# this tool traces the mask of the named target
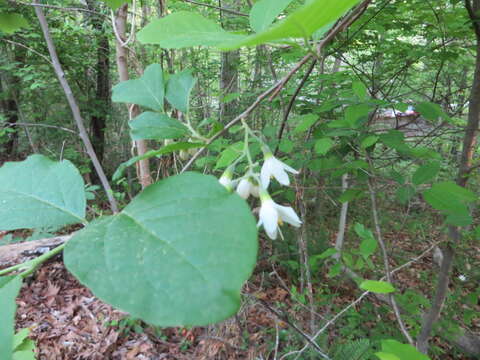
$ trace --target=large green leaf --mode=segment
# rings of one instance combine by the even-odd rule
[[[192,75],[191,70],[185,70],[170,77],[167,84],[166,98],[169,103],[174,107],[182,112],[187,113],[189,109],[189,102],[190,94],[194,86],[195,86],[196,80]]]
[[[238,310],[240,303],[240,289],[252,272],[256,260],[257,248],[257,231],[255,221],[247,204],[235,193],[229,193],[214,177],[195,173],[186,173],[166,179],[147,188],[128,205],[120,214],[97,221],[80,231],[67,243],[64,256],[67,268],[99,298],[149,323],[160,326],[203,325],[220,321],[229,317]]]
[[[158,44],[165,48],[179,48],[203,45],[217,47],[223,50],[233,50],[245,46],[254,46],[265,43],[290,38],[308,38],[317,30],[330,24],[341,16],[349,9],[359,1],[357,0],[315,0],[307,3],[282,21],[259,33],[249,36],[235,34],[227,32],[214,22],[194,13],[184,12],[177,12],[161,19],[154,20],[137,34],[139,41],[143,43]]]
[[[112,101],[117,102],[128,103],[140,105],[156,111],[163,111],[164,103],[164,86],[163,71],[161,65],[157,64],[151,64],[146,68],[144,73],[140,78],[121,82],[114,87],[113,86]]]
[[[14,344],[14,322],[16,310],[16,305],[15,300],[20,290],[22,283],[22,278],[18,276],[8,276],[4,277],[0,277],[0,352],[2,360],[11,360]]]
[[[28,22],[21,14],[13,13],[0,13],[0,31],[8,34],[12,34],[20,29],[28,26]]]
[[[382,340],[382,354],[391,354],[395,356],[391,358],[392,359],[398,358],[400,360],[430,360],[430,358],[424,354],[420,352],[414,347],[408,344],[404,344],[392,339],[387,340]],[[379,356],[382,360],[391,359],[386,356],[383,357]]]
[[[158,140],[179,138],[188,133],[187,127],[177,120],[169,117],[165,114],[152,112],[145,112],[140,115],[128,123],[131,129],[131,136],[133,140],[150,139]]]
[[[416,105],[415,109],[426,119],[432,121],[447,120],[451,119],[449,117],[442,109],[438,104],[428,102],[424,102]]]
[[[85,198],[84,183],[80,174],[73,164],[66,160],[59,162],[55,162],[42,155],[33,155],[22,162],[7,162],[0,169],[0,230],[12,230],[26,228],[53,227],[84,222],[86,202]]]
[[[220,47],[224,50],[231,50],[239,48],[243,46],[253,46],[265,43],[288,38],[305,38],[309,37],[317,30],[332,23],[344,14],[348,10],[360,0],[314,0],[309,2],[290,15],[284,20],[264,31],[240,40],[236,42],[226,43]]]
[[[466,204],[477,200],[479,198],[474,193],[452,182],[442,182],[433,185],[430,189],[425,191],[423,195],[426,201],[434,208],[444,213],[448,218],[448,223],[453,225],[464,226],[470,224],[472,221],[468,208]]]
[[[285,10],[288,5],[293,1],[291,0],[260,0],[255,3],[250,12],[250,24],[253,30],[258,33],[264,30],[271,25],[276,18],[281,12]]]
[[[230,33],[226,31],[219,25],[212,21],[205,18],[198,14],[182,11],[167,16],[163,18],[152,21],[137,34],[138,40],[143,43],[154,44],[158,44],[164,48],[180,48],[204,45],[205,46],[218,46],[225,43],[238,41],[245,38],[245,36]]]
[[[413,184],[418,185],[426,183],[434,179],[438,173],[440,169],[440,163],[437,161],[432,161],[427,163],[419,168],[417,170],[413,175],[412,180]]]

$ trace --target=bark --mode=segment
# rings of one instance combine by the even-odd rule
[[[49,52],[54,70],[69,104],[72,114],[78,128],[80,137],[100,179],[109,201],[112,212],[117,214],[118,210],[118,206],[113,194],[112,190],[94,150],[85,127],[84,122],[77,103],[59,60],[56,49],[51,36],[46,18],[41,7],[35,5],[35,12],[40,24]],[[32,4],[38,4],[38,0],[34,0]]]
[[[107,118],[110,112],[111,105],[110,82],[110,63],[109,59],[110,51],[109,40],[104,28],[104,21],[106,18],[91,12],[90,21],[92,26],[95,31],[95,35],[97,44],[96,83],[96,87],[93,114],[91,117],[91,124],[92,144],[100,162],[103,163],[105,148],[105,135]],[[87,0],[86,2],[89,10],[93,11],[97,11],[95,4],[95,0]]]
[[[129,80],[128,65],[128,49],[124,46],[116,39],[116,57],[118,70],[120,81],[125,81]],[[138,162],[137,171],[137,176],[143,189],[153,183],[150,171],[150,166],[148,158]],[[128,7],[127,3],[118,9],[115,20],[115,25],[119,36],[124,42],[126,39],[126,23]],[[147,144],[145,140],[135,141],[138,156],[147,153]],[[140,114],[138,106],[134,105],[131,111],[132,119]]]
[[[480,8],[480,0],[466,0],[465,5],[470,17],[476,36],[476,62],[473,82],[471,90],[469,106],[468,121],[464,136],[462,154],[456,181],[459,186],[465,187],[468,181],[468,177],[472,169],[472,161],[475,149],[480,121],[480,16],[478,15]],[[462,238],[459,227],[449,226],[449,238],[450,242],[443,250],[443,259],[441,264],[434,297],[431,309],[425,316],[420,333],[417,340],[417,348],[422,352],[427,353],[429,348],[429,341],[434,325],[440,317],[448,292],[448,287],[450,280],[455,254],[455,245],[458,245]]]
[[[220,87],[221,96],[223,97],[231,93],[235,93],[239,91],[239,77],[238,68],[240,61],[240,50],[234,50],[236,51],[224,52],[221,55],[221,64]],[[220,122],[228,122],[234,117],[238,107],[238,101],[234,100],[227,103],[221,102],[220,105]],[[222,26],[227,30],[234,30],[228,21],[231,15],[221,10],[220,13]],[[219,8],[225,7],[227,9],[233,8],[236,5],[233,1],[232,4],[223,4],[219,0]]]
[[[35,257],[44,253],[68,241],[74,234],[62,236],[18,243],[2,246],[0,248],[0,267],[4,268],[10,266],[26,261],[28,257]]]

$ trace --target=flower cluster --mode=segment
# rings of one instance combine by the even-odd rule
[[[295,227],[299,227],[302,223],[292,207],[284,206],[278,204],[273,201],[267,190],[273,177],[282,185],[287,186],[291,183],[287,173],[298,174],[299,172],[276,158],[269,149],[264,146],[264,161],[259,175],[252,171],[253,163],[246,175],[236,181],[232,180],[233,172],[231,166],[226,170],[219,180],[221,184],[231,191],[236,187],[236,191],[242,198],[247,199],[250,195],[260,198],[261,203],[258,226],[263,226],[268,236],[273,240],[277,238],[279,233],[282,235],[279,225],[281,225],[285,222]]]

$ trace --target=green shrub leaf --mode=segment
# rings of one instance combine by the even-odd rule
[[[163,71],[161,65],[157,64],[150,64],[145,70],[144,74],[140,78],[121,82],[112,88],[112,100],[115,102],[127,103],[140,105],[156,111],[163,111],[164,105],[164,88]]]
[[[20,29],[28,26],[28,22],[21,14],[15,13],[0,13],[0,31],[8,34],[12,34]]]
[[[376,293],[384,294],[391,293],[396,291],[394,287],[389,282],[381,281],[365,280],[360,284],[360,288],[364,290]]]
[[[253,30],[257,33],[263,31],[273,23],[273,22],[280,13],[285,10],[288,5],[293,1],[291,0],[260,0],[255,3],[250,12],[250,24]]]
[[[195,173],[186,173],[166,179],[147,188],[119,214],[94,222],[79,232],[67,243],[64,254],[65,263],[68,269],[99,298],[151,324],[162,326],[172,326],[205,325],[223,320],[231,316],[238,310],[240,303],[240,289],[251,273],[256,262],[257,246],[257,231],[254,218],[247,204],[237,194],[228,192],[214,177]]]
[[[22,279],[18,276],[8,276],[4,277],[0,277],[0,353],[2,356],[2,360],[12,360],[12,353],[14,349],[14,324],[16,309],[16,305],[15,300],[19,292],[22,285]]]
[[[419,168],[417,170],[413,175],[412,180],[413,184],[417,185],[424,184],[434,179],[438,173],[440,169],[440,163],[437,161],[432,161],[427,163]]]
[[[86,202],[83,179],[74,165],[67,160],[55,162],[42,155],[33,155],[21,162],[7,162],[0,169],[0,230],[12,230],[26,228],[55,227],[84,222]]]
[[[192,75],[191,70],[186,70],[175,74],[170,77],[167,83],[166,99],[171,105],[182,112],[187,113],[189,109],[189,102],[190,94],[194,86],[195,86],[196,80]]]
[[[150,139],[155,140],[174,139],[179,138],[188,133],[187,127],[175,119],[171,118],[164,114],[152,112],[145,112],[140,115],[128,123],[131,129],[131,136],[133,140]]]

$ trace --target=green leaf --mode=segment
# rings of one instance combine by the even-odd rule
[[[362,140],[361,144],[361,148],[364,149],[368,148],[375,144],[378,140],[379,138],[380,137],[371,135]]]
[[[14,325],[16,309],[16,304],[15,300],[19,292],[22,285],[22,278],[18,276],[8,276],[4,277],[0,277],[0,354],[2,354],[2,360],[11,360],[12,356],[14,340]]]
[[[425,199],[433,208],[451,214],[462,212],[466,209],[465,203],[471,202],[477,200],[477,196],[472,192],[452,182],[442,182],[433,185],[430,190],[426,190],[423,194]]]
[[[170,77],[167,83],[166,99],[172,106],[184,113],[188,113],[189,107],[189,100],[191,92],[196,83],[196,79],[192,75],[191,70],[185,70]]]
[[[189,132],[187,127],[177,120],[169,117],[165,114],[153,112],[145,112],[140,115],[128,123],[131,130],[131,136],[133,140],[150,139],[155,140],[174,139],[179,138],[185,135]]]
[[[352,84],[352,89],[355,95],[362,100],[367,98],[368,94],[368,92],[367,88],[363,82],[359,81],[354,81]]]
[[[0,13],[0,31],[8,34],[12,34],[22,28],[28,27],[28,22],[21,14],[15,13]]]
[[[325,251],[318,255],[316,256],[320,259],[323,259],[328,258],[337,253],[338,251],[334,248],[330,248],[326,250]]]
[[[0,230],[11,230],[27,228],[55,227],[84,222],[86,202],[83,179],[74,165],[67,160],[55,162],[42,155],[33,155],[21,162],[7,162],[0,169]]]
[[[140,78],[121,82],[112,88],[112,100],[115,102],[134,104],[141,105],[153,110],[162,112],[164,107],[164,88],[163,71],[161,65],[157,64],[151,64],[146,68],[144,73]]]
[[[416,105],[415,109],[425,118],[430,121],[449,120],[450,118],[441,108],[438,104],[428,102],[424,102]]]
[[[236,42],[240,39],[244,39],[245,36],[230,33],[226,31],[218,24],[198,14],[184,11],[180,11],[159,19],[153,20],[136,35],[140,42],[146,44],[159,44],[162,48],[175,49],[196,46],[218,46],[225,43]]]
[[[255,3],[250,12],[250,24],[253,30],[257,33],[263,31],[270,26],[280,13],[285,10],[288,5],[293,1],[291,0],[260,0]]]
[[[244,143],[242,142],[238,142],[236,143],[231,145],[224,150],[222,151],[215,167],[215,169],[218,169],[225,168],[232,163],[235,159],[239,157],[243,152]]]
[[[342,194],[338,199],[341,203],[349,202],[363,195],[364,192],[362,190],[354,189],[349,189],[342,193]]]
[[[298,124],[292,133],[296,134],[304,132],[307,130],[316,123],[318,119],[318,115],[312,114],[309,114],[305,115],[301,115],[297,117],[294,119]]]
[[[420,352],[414,347],[408,344],[404,344],[392,339],[387,340],[382,340],[381,345],[382,343],[382,352],[392,354],[401,360],[430,360],[430,358],[424,354]]]
[[[413,175],[412,180],[413,184],[417,185],[424,184],[434,179],[438,173],[440,169],[440,163],[437,161],[432,161],[427,163],[419,168],[417,170]]]
[[[317,140],[314,147],[317,154],[321,155],[325,155],[332,147],[334,144],[333,140],[330,138],[324,138]]]
[[[415,188],[410,185],[406,185],[401,187],[396,191],[396,197],[400,203],[404,205],[408,203],[408,202],[415,194],[416,193]]]
[[[363,239],[360,245],[360,254],[361,254],[363,258],[367,259],[369,257],[374,254],[377,248],[377,242],[374,237],[370,237]]]
[[[382,352],[378,352],[374,354],[381,360],[401,360],[400,358],[395,355],[388,353]]]
[[[126,3],[130,4],[131,2],[131,0],[103,0],[112,10],[116,10],[117,9],[121,6]]]
[[[147,188],[129,204],[120,214],[95,221],[80,231],[67,243],[64,253],[64,260],[68,269],[99,298],[135,317],[157,326],[201,326],[221,321],[233,315],[240,307],[240,289],[253,271],[257,254],[257,232],[255,220],[247,203],[236,194],[228,192],[215,177],[194,173],[186,173],[170,177]]]
[[[189,149],[201,147],[205,145],[201,143],[179,142],[165,146],[158,150],[153,150],[149,151],[142,155],[132,158],[125,162],[121,164],[115,172],[112,178],[113,182],[119,180],[122,176],[126,168],[132,165],[141,160],[147,159],[167,154],[172,152]]]
[[[224,50],[233,50],[245,46],[254,46],[265,43],[288,38],[308,38],[317,30],[335,21],[354,5],[359,1],[357,0],[314,0],[305,4],[282,21],[276,24],[264,31],[235,42],[225,43],[219,47]]]
[[[338,262],[332,266],[329,271],[327,275],[327,277],[332,278],[338,276],[341,272],[342,268],[342,264],[339,262]]]
[[[314,0],[304,5],[285,19],[262,32],[249,36],[240,35],[227,32],[217,24],[197,14],[181,11],[153,21],[138,33],[138,40],[143,43],[158,44],[165,48],[179,48],[203,45],[208,46],[215,46],[223,50],[233,50],[245,46],[254,46],[268,42],[289,38],[308,38],[317,30],[335,21],[359,1],[357,0]]]
[[[13,341],[13,348],[15,352],[13,354],[12,360],[35,360],[35,354],[34,350],[35,348],[35,344],[32,340],[28,338],[30,331],[27,327],[15,334]]]
[[[396,291],[394,287],[389,282],[381,281],[365,280],[360,284],[360,288],[364,290],[376,293],[384,294],[391,293]]]

